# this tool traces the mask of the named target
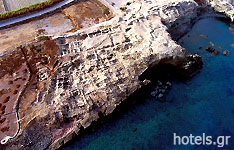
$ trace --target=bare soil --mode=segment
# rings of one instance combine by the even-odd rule
[[[23,46],[18,47],[14,52],[14,54],[9,55],[0,60],[0,68],[3,70],[0,73],[0,136],[0,140],[7,136],[12,136],[16,133],[17,129],[16,110],[17,103],[19,100],[19,112],[21,127],[21,129],[25,127],[31,120],[37,116],[41,116],[45,115],[48,110],[45,104],[38,105],[38,107],[33,107],[33,104],[36,98],[39,91],[44,90],[48,85],[50,80],[49,79],[42,82],[38,80],[39,74],[38,70],[42,68],[47,68],[49,73],[49,77],[53,75],[55,62],[58,60],[57,55],[58,47],[54,39],[41,42],[35,42],[31,44]],[[25,88],[23,95],[20,100],[19,96],[21,92]]]
[[[29,73],[27,67],[25,63],[22,63],[19,69],[17,68],[20,66],[12,66],[11,71],[11,73],[4,74],[6,75],[0,79],[0,139],[2,139],[6,136],[13,136],[16,132],[18,127],[17,126],[17,122],[15,110],[16,101],[20,95],[20,91],[22,91],[24,87],[24,86],[27,82],[29,75]],[[0,66],[3,68],[7,66],[1,63]],[[22,61],[19,57],[19,62]],[[4,70],[6,70],[10,67],[6,67],[8,68]]]
[[[89,27],[95,24],[111,19],[113,17],[113,13],[112,15],[111,11],[109,15],[104,15],[103,13],[103,9],[106,8],[105,6],[98,1],[94,0],[90,0],[86,1],[82,1],[69,7],[62,10],[62,13],[69,17],[71,21],[72,21],[76,28],[76,30],[79,29]]]

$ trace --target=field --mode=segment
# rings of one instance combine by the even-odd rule
[[[42,2],[47,0],[1,0],[1,2],[5,1],[6,6],[5,6],[8,11],[16,10],[17,9],[31,5],[37,3]]]

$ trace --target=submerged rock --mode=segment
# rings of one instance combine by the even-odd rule
[[[229,51],[225,50],[223,53],[224,56],[228,56],[229,55]]]
[[[213,42],[209,42],[210,45],[214,47],[215,45]]]
[[[209,47],[206,49],[205,50],[216,55],[218,55],[220,52],[217,50],[211,47]]]
[[[169,89],[172,85],[169,81],[165,83],[167,84],[165,85],[169,86]]]
[[[151,94],[152,97],[155,97],[157,93],[157,91],[152,91]]]
[[[202,70],[203,64],[202,59],[200,55],[196,54],[191,54],[186,57],[186,61],[183,64],[181,69],[183,70],[180,72],[184,73],[180,75],[186,78],[189,78],[193,76],[199,72],[200,72],[201,68]]]
[[[163,96],[164,95],[160,93],[158,96],[158,98],[162,98]]]
[[[208,39],[208,35],[202,34],[200,34],[200,37],[207,39]]]
[[[165,82],[162,82],[158,80],[156,88],[155,87],[154,91],[151,92],[151,96],[155,98],[155,99],[160,101],[163,102],[166,100],[162,98],[164,97],[164,95],[169,91],[172,85],[169,81]]]

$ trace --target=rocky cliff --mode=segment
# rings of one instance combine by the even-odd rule
[[[233,4],[234,4],[233,0],[197,0],[199,4],[204,5],[208,5],[212,7],[215,11],[226,15],[227,17],[231,19],[231,23],[232,22],[234,21],[234,9]]]
[[[201,58],[197,55],[191,55],[187,54],[186,50],[176,43],[171,36],[176,39],[187,31],[192,21],[197,15],[197,4],[192,0],[129,0],[126,6],[127,9],[116,15],[112,20],[78,32],[68,35],[53,37],[56,44],[57,53],[56,60],[51,67],[41,65],[42,62],[34,66],[38,71],[37,76],[38,84],[33,98],[25,94],[19,103],[19,116],[21,128],[18,136],[10,141],[4,146],[1,145],[1,149],[56,149],[65,144],[75,136],[80,134],[80,131],[87,128],[95,121],[112,113],[116,107],[138,89],[151,81],[140,79],[141,75],[149,69],[162,64],[167,64],[179,69],[184,74],[189,76],[201,68]],[[45,65],[48,60],[42,61]],[[179,29],[178,26],[184,26]]]

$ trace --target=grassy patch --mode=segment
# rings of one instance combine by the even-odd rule
[[[42,41],[51,39],[47,36],[40,36],[36,38],[38,39],[36,40]]]
[[[128,7],[120,7],[120,10],[125,11],[127,8]]]
[[[36,11],[37,11],[50,7],[55,4],[60,2],[64,0],[47,0],[47,1],[34,4],[30,5],[26,7],[21,8],[16,10],[4,12],[2,13],[0,13],[0,20],[2,20],[10,18],[19,16],[25,14],[30,13]]]
[[[104,16],[105,15],[109,15],[110,13],[110,12],[108,8],[104,8],[103,11]]]

